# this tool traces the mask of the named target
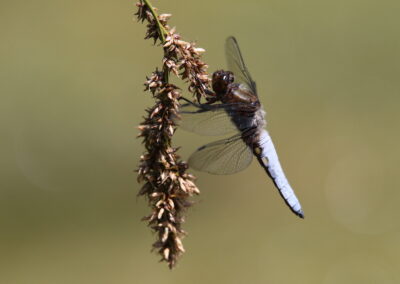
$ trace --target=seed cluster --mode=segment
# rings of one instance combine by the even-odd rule
[[[139,21],[148,21],[145,39],[153,39],[155,44],[159,40],[164,48],[163,69],[165,71],[171,72],[187,82],[189,85],[188,90],[193,93],[198,101],[202,98],[206,98],[212,93],[207,91],[210,89],[210,80],[207,73],[208,66],[201,59],[201,55],[206,51],[202,48],[196,47],[195,42],[185,42],[176,31],[175,27],[170,28],[167,23],[171,16],[171,14],[162,14],[156,17],[154,12],[156,9],[148,5],[147,1],[141,1],[136,4],[138,8],[137,16]]]
[[[207,91],[209,88],[209,79],[206,71],[208,67],[201,59],[201,54],[206,51],[202,48],[195,47],[195,43],[184,42],[181,38],[179,34],[175,33],[175,29],[173,27],[169,32],[163,47],[166,48],[166,53],[164,57],[163,62],[173,73],[189,83],[189,91],[194,94],[198,102],[203,97],[207,97]]]
[[[147,197],[152,211],[150,215],[144,218],[158,237],[153,247],[161,256],[163,261],[167,261],[170,268],[174,267],[178,259],[184,251],[182,239],[186,234],[182,228],[185,210],[192,205],[190,198],[200,192],[194,183],[194,176],[186,172],[188,166],[177,154],[177,148],[172,147],[172,137],[177,127],[173,118],[179,115],[181,91],[178,87],[168,82],[169,73],[172,73],[189,83],[189,91],[196,97],[197,101],[207,97],[207,90],[209,86],[209,79],[206,72],[207,66],[200,58],[205,49],[195,47],[195,44],[186,42],[175,32],[175,28],[170,28],[167,24],[170,14],[157,15],[156,10],[145,0],[137,3],[138,10],[136,14],[139,20],[147,23],[146,39],[153,39],[155,44],[159,40],[164,48],[163,67],[162,71],[155,70],[145,83],[145,90],[150,92],[155,100],[155,105],[147,110],[147,115],[139,127],[140,132],[146,152],[141,156],[138,171],[138,181],[144,183],[138,194]]]

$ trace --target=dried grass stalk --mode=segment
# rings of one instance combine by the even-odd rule
[[[194,176],[186,172],[188,165],[179,159],[176,148],[172,148],[172,137],[177,127],[172,118],[178,115],[180,104],[181,90],[176,86],[169,83],[169,73],[174,74],[189,84],[188,90],[196,97],[197,101],[207,97],[210,81],[206,72],[207,66],[200,58],[205,49],[195,47],[194,43],[184,42],[176,32],[174,28],[170,28],[167,24],[170,14],[157,15],[156,11],[147,0],[143,0],[137,3],[138,10],[136,14],[139,21],[148,23],[145,39],[153,39],[155,44],[158,40],[164,48],[164,54],[162,71],[155,70],[145,83],[145,90],[149,90],[155,100],[155,105],[147,110],[147,115],[144,121],[139,127],[140,132],[146,151],[141,157],[138,172],[138,181],[144,183],[139,194],[147,197],[152,211],[150,215],[144,218],[158,237],[153,247],[162,256],[161,260],[168,262],[169,267],[173,268],[184,251],[182,239],[185,235],[182,225],[184,221],[184,211],[193,204],[189,199],[200,192],[194,183]]]

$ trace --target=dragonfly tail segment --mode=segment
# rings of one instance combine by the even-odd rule
[[[299,201],[296,196],[287,179],[280,164],[275,147],[270,136],[266,130],[263,130],[260,136],[260,143],[261,153],[258,155],[256,155],[259,162],[269,176],[273,181],[280,194],[292,212],[301,218],[304,218],[304,214]]]

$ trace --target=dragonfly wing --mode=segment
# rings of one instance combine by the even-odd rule
[[[275,185],[279,191],[280,195],[282,196],[286,203],[295,214],[304,219],[304,214],[301,207],[300,203],[296,196],[285,175],[279,161],[277,153],[271,138],[267,131],[263,130],[260,136],[260,142],[261,154],[257,157],[260,163],[266,171],[273,181]]]
[[[224,108],[220,107],[216,107],[197,105],[188,103],[181,106],[179,114],[180,114],[180,118],[176,123],[185,130],[191,132],[202,135],[211,136],[215,136],[235,133],[239,132],[237,128],[231,120],[230,116]]]
[[[177,124],[183,129],[197,134],[209,136],[216,136],[228,134],[239,133],[239,130],[245,129],[251,126],[251,120],[248,115],[238,115],[237,109],[240,108],[245,113],[238,103],[232,104],[222,104],[210,105],[202,104],[188,103],[181,106],[179,114],[181,118],[175,118]],[[231,117],[236,117],[234,122]],[[251,108],[248,112],[251,113]]]
[[[257,94],[255,81],[253,81],[251,76],[245,64],[237,41],[235,37],[232,36],[227,38],[225,46],[228,69],[230,71],[235,75],[235,82],[238,83],[245,84],[247,88],[255,94]]]
[[[252,150],[243,141],[240,133],[227,139],[220,140],[203,146],[193,153],[189,159],[189,165],[197,170],[213,174],[221,175],[232,174],[243,170],[249,166],[252,160],[253,156]]]

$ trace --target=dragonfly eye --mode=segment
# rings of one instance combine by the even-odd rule
[[[223,79],[223,72],[220,70],[216,71],[213,73],[213,79],[216,80],[221,78],[222,77]]]
[[[233,83],[234,81],[234,75],[235,74],[231,73],[229,75],[229,83]]]
[[[228,83],[233,83],[234,81],[234,77],[233,73],[228,71],[229,72],[224,73],[223,78],[222,76],[222,80]]]

